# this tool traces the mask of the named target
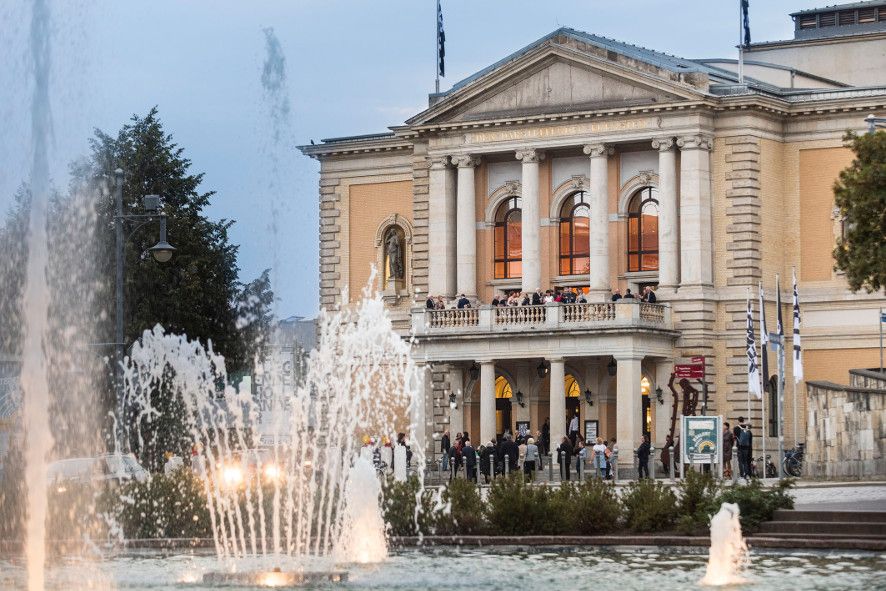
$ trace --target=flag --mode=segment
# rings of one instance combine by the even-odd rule
[[[779,346],[777,351],[778,355],[779,367],[783,369],[784,355],[784,328],[782,314],[782,310],[780,286],[780,279],[778,275],[776,275],[776,287],[777,323],[777,333],[779,337]]]
[[[768,334],[766,324],[766,319],[764,303],[764,295],[762,281],[759,285],[760,324],[761,354],[761,365],[763,380],[763,387],[764,391],[769,390],[769,379],[768,356],[767,346],[769,342]]]
[[[793,375],[795,384],[803,380],[803,368],[800,329],[800,309],[796,273],[794,269],[793,274]]]
[[[749,0],[741,0],[741,13],[743,29],[743,46],[748,48],[751,43],[751,39],[749,23]]]
[[[747,346],[748,368],[748,387],[749,393],[753,393],[758,399],[762,399],[762,389],[754,334],[751,298],[747,297],[747,316],[746,325],[747,335],[746,340]]]
[[[445,51],[445,34],[443,26],[443,15],[440,0],[437,0],[437,40],[438,56],[437,60],[438,64],[438,75],[445,78],[445,67],[444,63]]]

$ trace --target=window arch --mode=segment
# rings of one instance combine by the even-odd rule
[[[512,196],[500,204],[496,212],[494,231],[494,275],[496,279],[517,278],[522,277],[522,222],[521,197]]]
[[[657,189],[653,187],[644,187],[636,192],[632,197],[628,205],[628,272],[647,271],[657,271],[659,267],[659,247],[658,224],[659,206]]]
[[[582,191],[578,191],[565,199],[560,209],[559,234],[560,254],[559,275],[576,275],[589,273],[589,231],[590,211],[586,193]]]

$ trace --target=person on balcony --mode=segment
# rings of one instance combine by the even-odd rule
[[[442,296],[437,296],[435,304],[435,309],[438,310],[443,310],[446,308],[444,300]]]
[[[614,302],[618,301],[622,299],[622,296],[618,288],[613,293],[611,297],[611,301]]]
[[[529,294],[527,293],[523,293],[522,296],[520,303],[521,306],[527,306],[531,305],[531,299]]]
[[[646,286],[642,295],[641,300],[646,303],[656,303],[657,299],[654,291],[651,286]]]
[[[436,305],[436,301],[434,297],[435,296],[428,295],[427,299],[426,300],[426,309],[432,310],[435,309]]]
[[[532,295],[532,305],[541,305],[543,302],[543,293],[539,287]]]
[[[632,292],[630,288],[628,288],[625,293],[623,297],[623,299],[628,299],[635,300],[635,296]]]
[[[467,297],[462,293],[459,297],[457,304],[457,308],[460,309],[471,308],[471,304]]]

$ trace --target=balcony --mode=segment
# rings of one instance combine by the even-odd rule
[[[650,304],[638,302],[611,302],[607,303],[560,304],[556,303],[536,306],[494,307],[486,305],[476,308],[433,310],[418,307],[412,311],[412,334],[417,337],[428,336],[520,334],[629,329],[673,330],[670,307],[665,304]]]

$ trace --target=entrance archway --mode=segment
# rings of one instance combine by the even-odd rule
[[[500,437],[506,431],[514,432],[512,421],[512,405],[511,401],[512,395],[512,388],[510,383],[504,376],[498,375],[495,381],[496,415],[496,434]]]
[[[649,436],[651,441],[651,435],[653,428],[653,412],[651,404],[651,381],[644,375],[641,380],[642,411],[641,418],[642,435]]]
[[[564,381],[564,388],[566,415],[566,433],[569,434],[570,423],[573,417],[578,416],[579,421],[578,426],[579,433],[584,429],[581,422],[581,400],[580,396],[581,392],[580,387],[575,377],[571,374],[566,374]]]

